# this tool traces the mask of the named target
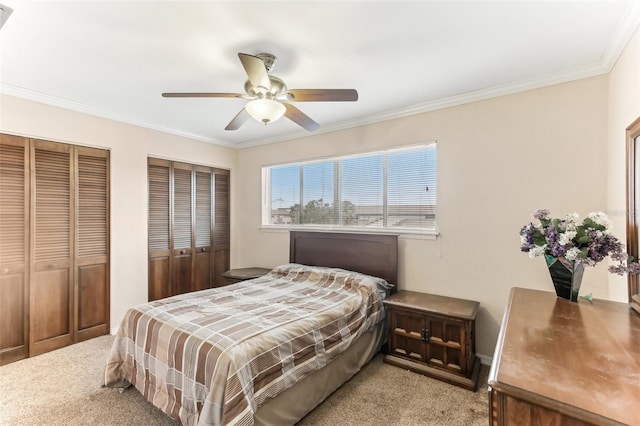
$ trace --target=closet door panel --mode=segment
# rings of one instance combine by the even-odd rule
[[[172,295],[176,295],[193,291],[192,286],[192,258],[190,250],[182,250],[183,254],[174,254],[172,261],[173,274],[172,277]]]
[[[193,291],[193,270],[192,266],[193,258],[193,183],[192,166],[188,164],[178,163],[173,163],[173,234],[172,295]]]
[[[212,184],[213,180],[212,170],[206,167],[196,166],[195,173],[195,243],[194,290],[201,290],[211,288],[212,284],[213,266],[212,258],[213,204]]]
[[[42,349],[43,346],[48,348],[51,339],[70,336],[71,332],[71,319],[69,314],[71,307],[71,293],[69,283],[69,273],[68,268],[37,272],[31,284],[34,296],[33,303],[36,308],[32,311],[31,318],[32,325],[31,332],[31,340],[39,344],[40,351],[44,352],[51,349]]]
[[[149,300],[156,300],[168,297],[172,295],[171,291],[170,268],[171,261],[169,256],[165,257],[157,257],[149,260],[148,284]]]
[[[23,271],[16,271],[16,273],[6,272],[0,275],[0,365],[24,358],[28,356],[28,334],[26,334],[24,328],[29,325],[26,316],[27,306],[25,294],[25,283]]]
[[[197,291],[211,288],[211,281],[213,266],[211,255],[211,251],[205,251],[203,247],[201,252],[197,252],[195,256],[195,266],[194,271],[195,275],[194,280],[194,291]]]
[[[107,281],[108,271],[106,263],[78,267],[78,324],[77,329],[80,331],[85,331],[84,335],[91,334],[87,330],[98,327],[100,335],[104,334],[108,329],[108,313],[109,313],[107,301],[109,296]]]
[[[29,212],[28,206],[29,200],[29,153],[27,140],[16,136],[0,134],[0,303],[0,366],[28,356],[29,308],[29,268],[28,264]]]
[[[76,342],[109,333],[109,218],[109,152],[104,150],[76,147],[77,191],[76,212],[77,222],[76,232],[77,238],[76,273],[77,291],[76,297]]]
[[[230,229],[229,206],[229,171],[209,167],[149,158],[149,280],[148,284],[150,300],[227,284],[221,275],[229,269],[229,245]]]
[[[73,251],[72,225],[75,221],[73,205],[73,174],[71,156],[71,146],[36,140],[32,144],[32,183],[31,208],[32,218],[31,270],[30,325],[30,355],[34,355],[71,344],[73,340],[73,287],[71,267],[71,258]]]
[[[230,186],[229,171],[215,169],[214,182],[214,235],[213,239],[214,243],[214,287],[223,286],[228,283],[221,274],[229,270],[230,260]]]
[[[170,237],[171,227],[171,197],[170,176],[171,170],[169,161],[149,158],[148,163],[148,200],[149,206],[148,239],[149,260],[148,269],[148,296],[150,301],[172,296],[171,285],[171,241]]]

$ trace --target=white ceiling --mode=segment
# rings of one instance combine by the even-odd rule
[[[245,99],[162,99],[161,92],[242,92],[246,76],[236,53],[274,53],[279,59],[272,74],[282,78],[290,89],[355,88],[360,93],[358,102],[296,103],[297,107],[321,124],[321,133],[608,72],[640,21],[640,1],[352,1],[254,1],[46,1],[0,0],[15,10],[0,32],[0,92],[228,146],[244,147],[307,135],[306,131],[286,119],[265,126],[250,119],[237,131],[224,131],[224,127],[244,107]]]

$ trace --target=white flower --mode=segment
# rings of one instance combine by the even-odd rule
[[[564,230],[567,231],[574,231],[576,230],[578,225],[579,225],[579,214],[574,212],[565,216],[563,220]]]
[[[560,233],[559,236],[559,241],[558,241],[560,245],[566,245],[570,243],[577,234],[577,232],[575,231],[566,231],[568,232]]]
[[[566,252],[564,257],[568,260],[571,261],[575,260],[580,252],[579,248],[573,247]]]
[[[574,212],[565,216],[564,221],[571,224],[577,224],[578,220],[579,220],[579,216],[577,212]]]
[[[547,246],[546,244],[542,246],[537,246],[531,249],[528,254],[530,258],[533,258],[544,254],[544,253]]]
[[[588,215],[589,220],[590,219],[597,224],[603,226],[607,229],[611,227],[611,223],[606,214],[602,212],[593,212]]]

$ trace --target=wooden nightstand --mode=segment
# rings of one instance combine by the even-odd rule
[[[260,277],[266,274],[272,270],[267,268],[253,267],[244,268],[232,269],[221,275],[231,284],[251,279]]]
[[[479,305],[479,302],[408,291],[400,291],[384,300],[388,315],[389,333],[389,353],[384,357],[384,362],[445,381],[473,391],[477,389],[480,361],[475,355],[475,319]]]

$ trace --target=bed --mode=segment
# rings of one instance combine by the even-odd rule
[[[134,385],[143,396],[170,416],[184,424],[210,424],[275,425],[294,424],[352,376],[378,352],[385,336],[383,297],[392,292],[397,281],[397,236],[309,232],[290,232],[290,263],[278,266],[266,276],[220,288],[185,294],[148,303],[129,310],[122,322],[105,367],[105,385],[118,388]]]

